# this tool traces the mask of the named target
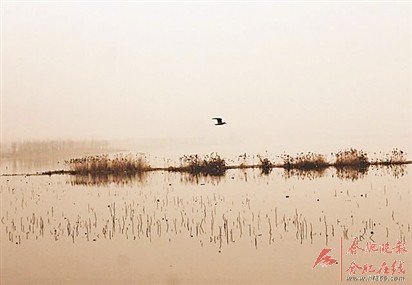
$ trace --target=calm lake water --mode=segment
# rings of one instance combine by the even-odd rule
[[[333,168],[321,173],[307,173],[303,176],[276,168],[268,175],[261,174],[259,170],[228,170],[224,177],[195,177],[179,173],[153,172],[137,177],[77,177],[65,175],[41,176],[1,176],[1,284],[322,284],[337,284],[346,281],[355,262],[360,268],[355,268],[355,277],[386,278],[410,284],[412,275],[411,252],[412,239],[411,226],[411,166],[406,166],[402,169],[371,169],[366,173],[338,173]],[[2,173],[20,173],[59,169],[60,163],[52,158],[49,162],[38,165],[28,162],[7,160],[2,162]],[[333,262],[328,266],[323,267],[324,260],[313,269],[314,263],[324,248],[331,249],[327,254]],[[357,256],[347,252],[355,237],[358,241]],[[382,252],[381,247],[387,243],[389,247]]]

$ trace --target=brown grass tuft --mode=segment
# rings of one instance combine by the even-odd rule
[[[180,160],[182,165],[178,167],[169,167],[168,170],[170,171],[185,172],[194,175],[199,175],[222,176],[226,173],[227,168],[225,160],[215,153],[201,157],[198,155],[187,155],[183,156]]]
[[[290,156],[291,155],[284,154],[280,157],[283,161],[283,167],[286,169],[292,169],[309,170],[326,168],[330,166],[330,165],[327,161],[324,155],[310,152],[306,153],[308,154],[301,153],[294,157]]]
[[[263,156],[258,155],[260,162],[259,166],[261,170],[261,173],[267,175],[272,171],[273,165],[271,161],[266,157],[261,157]]]
[[[370,164],[367,154],[363,150],[351,149],[340,151],[334,155],[335,157],[335,161],[334,166],[337,167],[347,167],[358,168],[360,169],[368,167]]]
[[[385,157],[376,160],[371,163],[378,165],[396,165],[403,164],[407,163],[406,154],[405,152],[399,149],[395,148],[391,151],[391,152],[386,154]]]
[[[102,174],[132,174],[151,170],[150,166],[147,162],[144,157],[136,155],[134,157],[130,155],[127,156],[119,155],[113,158],[109,158],[108,155],[100,155],[96,156],[89,156],[81,158],[72,159],[64,162],[69,166],[70,171],[72,171],[76,174],[84,175],[89,174],[95,175]]]

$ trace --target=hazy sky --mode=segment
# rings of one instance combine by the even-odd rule
[[[226,142],[248,151],[257,145],[287,149],[293,144],[297,150],[318,147],[329,151],[338,147],[356,147],[387,150],[393,146],[411,150],[411,3],[315,3],[182,3],[98,3],[94,2],[72,3],[19,3],[5,2],[2,13],[2,118],[3,141],[26,139],[144,139],[156,138],[173,140],[190,138],[212,142]],[[222,116],[229,124],[215,128],[211,117]]]

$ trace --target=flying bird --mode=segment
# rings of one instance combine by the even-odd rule
[[[227,123],[225,122],[224,122],[222,118],[213,118],[211,119],[216,120],[216,124],[214,125],[223,125]]]

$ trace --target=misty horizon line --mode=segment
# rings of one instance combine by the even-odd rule
[[[150,151],[133,151],[127,147],[115,146],[108,140],[28,140],[26,141],[6,143],[0,143],[0,158],[13,158],[13,156],[27,156],[39,154],[51,155],[52,153],[59,154],[65,153],[69,155],[72,150],[74,152],[70,155],[81,155],[83,151],[101,155],[120,153],[131,153],[150,155]],[[311,151],[306,151],[288,152],[291,153],[296,153],[296,155],[313,154],[325,156],[332,156],[340,151],[347,151],[354,150],[359,151],[367,155],[372,155],[388,156],[392,153],[397,153],[402,156],[405,160],[410,161],[411,159],[407,158],[408,153],[401,148],[393,146],[389,152],[382,151],[365,151],[361,148],[353,147],[345,147],[347,148],[342,148],[338,151],[325,152]],[[248,155],[253,155],[253,152],[243,151],[239,153],[239,157]],[[201,152],[192,153],[189,151],[184,155],[205,155],[205,152]],[[206,152],[206,155],[215,153],[216,155],[219,151]],[[288,154],[285,150],[281,151],[281,155],[286,155]],[[262,153],[256,152],[257,157],[262,156]],[[268,156],[268,150],[265,151],[265,156]]]

